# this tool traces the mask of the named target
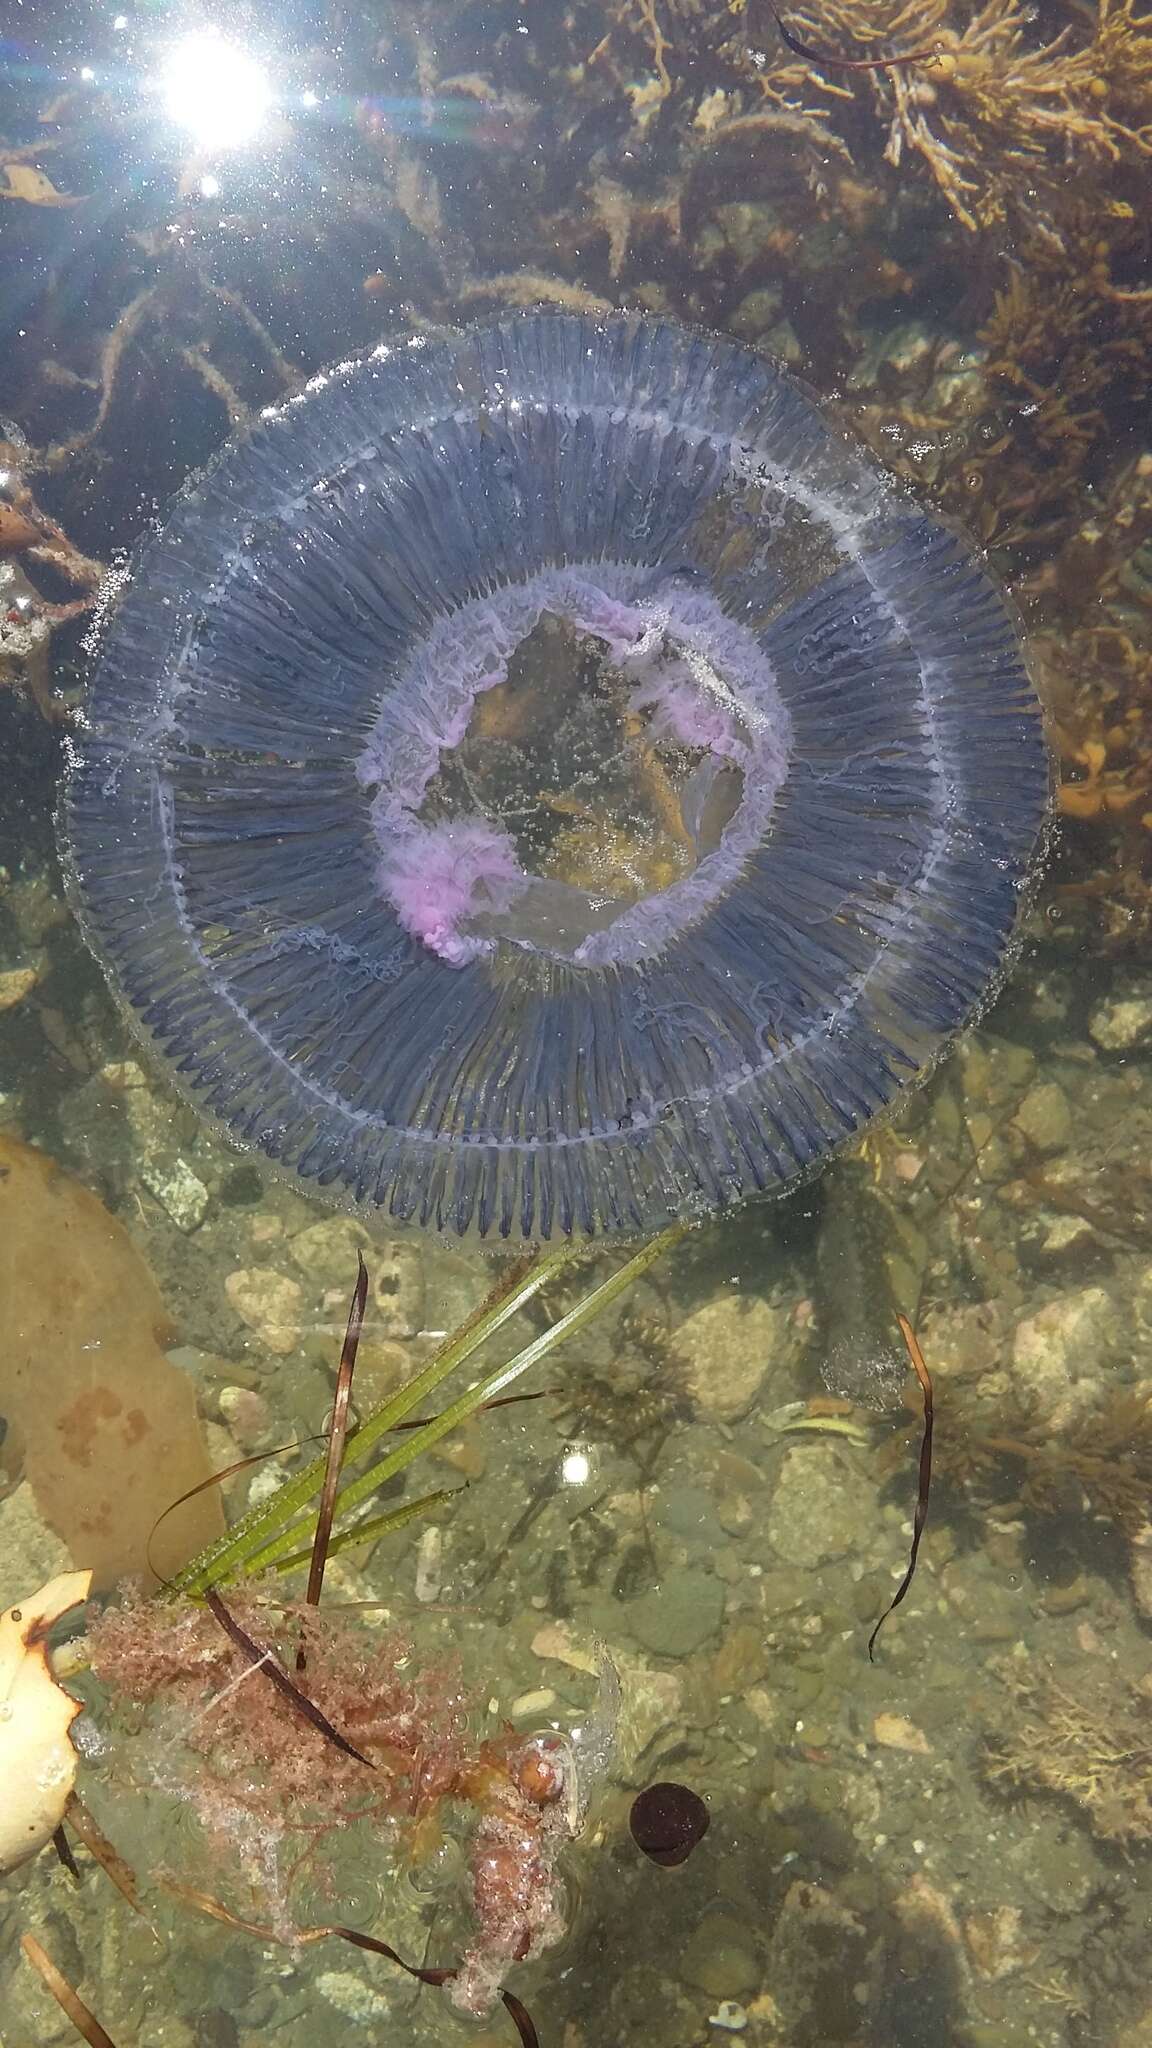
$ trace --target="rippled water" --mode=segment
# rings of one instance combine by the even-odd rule
[[[899,171],[881,157],[887,131],[858,73],[821,98],[755,81],[783,62],[770,18],[704,6],[274,12],[229,31],[256,66],[231,101],[227,51],[178,44],[188,24],[153,13],[41,9],[3,45],[0,161],[0,1600],[15,1605],[70,1566],[96,1566],[102,1604],[123,1574],[164,1573],[317,1454],[361,1253],[370,1279],[353,1402],[366,1415],[433,1355],[499,1281],[510,1256],[393,1234],[269,1179],[177,1096],[123,1022],[65,901],[54,817],[71,726],[81,716],[97,564],[113,564],[231,427],[349,352],[516,303],[630,304],[727,331],[777,354],[950,518],[960,508],[1015,595],[1056,746],[1073,785],[995,998],[918,1092],[814,1182],[703,1223],[514,1387],[535,1399],[493,1408],[449,1432],[374,1506],[452,1491],[429,1513],[331,1560],[324,1602],[363,1638],[362,1684],[400,1657],[416,1745],[393,1732],[390,1771],[445,1740],[437,1717],[459,1699],[468,1744],[520,1760],[539,1737],[565,1780],[546,1857],[506,1832],[488,1846],[524,1898],[552,1896],[558,1940],[506,1979],[547,2048],[633,2042],[681,2048],[729,2036],[780,2048],[1138,2048],[1151,2024],[1152,991],[1142,955],[1148,489],[1131,364],[1144,361],[1138,289],[1148,257],[1123,151],[1116,172],[1078,163],[1114,272],[1089,308],[1058,297],[1076,244],[1041,182],[977,233],[907,148]],[[228,1806],[222,1779],[255,1784],[250,1758],[213,1751],[204,1727],[236,1682],[178,1692],[146,1714],[114,1701],[107,1673],[70,1678],[85,1706],[78,1789],[142,1887],[134,1911],[76,1839],[78,1886],[49,1848],[0,1881],[0,2039],[23,2048],[77,2037],[20,1947],[30,1933],[122,2048],[349,2040],[515,2044],[513,2015],[462,2018],[442,1991],[333,1936],[304,1947],[272,1939],[295,1925],[353,1926],[422,1967],[451,1966],[476,1936],[468,1897],[477,1824],[508,1818],[483,1771],[454,1799],[382,1794],[386,1817],[330,1833],[286,1875],[305,1838]],[[1003,298],[1056,271],[1044,308],[1068,324],[1064,399],[1082,422],[1072,458],[1023,324],[1003,339]],[[703,1796],[709,1826],[677,1868],[646,1856],[628,1825],[636,1794],[662,1780]],[[916,1578],[868,1657],[869,1633],[905,1574],[921,1449],[922,1400],[896,1316],[914,1325],[936,1395],[931,1508]],[[335,1751],[273,1695],[236,1727],[278,1767],[333,1774]],[[494,1345],[504,1358],[624,1263],[611,1249],[558,1272]],[[202,1474],[254,1460],[154,1525]],[[0,1782],[0,1844],[22,1761]]]

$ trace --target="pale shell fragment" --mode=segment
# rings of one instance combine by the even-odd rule
[[[88,1598],[92,1577],[90,1570],[60,1574],[33,1595],[0,1613],[0,1852],[0,1875],[14,1869],[44,1848],[60,1824],[73,1789],[78,1761],[68,1731],[83,1706],[58,1683],[50,1665],[46,1637],[53,1624]]]

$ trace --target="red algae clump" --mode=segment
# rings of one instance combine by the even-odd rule
[[[301,1877],[335,1888],[318,1861],[326,1841],[354,1825],[389,1834],[398,1854],[418,1858],[455,1824],[470,1833],[468,1890],[473,1930],[464,1956],[448,1983],[449,1997],[462,2010],[484,2015],[498,1997],[506,1969],[551,1947],[564,1931],[555,1861],[577,1823],[571,1750],[561,1735],[475,1734],[476,1704],[457,1670],[445,1663],[420,1667],[402,1635],[373,1631],[303,1603],[277,1603],[247,1589],[229,1591],[226,1612],[235,1634],[206,1606],[129,1599],[102,1615],[88,1634],[91,1668],[116,1704],[144,1710],[144,1725],[131,1750],[136,1779],[185,1800],[197,1816],[220,1874],[239,1863],[247,1910],[255,1899],[285,1943],[303,1936],[296,1898]]]

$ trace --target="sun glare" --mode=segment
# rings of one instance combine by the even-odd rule
[[[164,111],[170,121],[188,131],[198,147],[207,151],[239,148],[255,139],[274,101],[270,78],[255,57],[214,30],[201,30],[185,35],[172,47],[163,65],[159,83]]]

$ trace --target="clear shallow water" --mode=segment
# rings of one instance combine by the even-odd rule
[[[421,1483],[470,1486],[440,1514],[332,1567],[329,1598],[384,1604],[364,1626],[405,1630],[421,1671],[459,1652],[481,1730],[581,1727],[596,1697],[599,1642],[621,1678],[619,1750],[562,1862],[571,1932],[512,1978],[545,2042],[764,2043],[1138,2043],[1148,1904],[1144,1503],[1149,1478],[1148,988],[1109,889],[1076,895],[1113,857],[1091,814],[1060,837],[1007,984],[920,1096],[812,1188],[705,1226],[535,1379],[547,1396],[472,1423]],[[226,432],[229,412],[280,398],[293,377],[389,333],[562,287],[728,326],[783,353],[954,507],[967,476],[973,522],[1026,602],[1042,680],[1066,715],[1050,569],[1070,542],[1043,510],[1057,456],[1009,406],[998,459],[969,456],[984,427],[975,338],[1003,274],[1004,236],[971,244],[925,186],[887,183],[859,106],[846,130],[877,196],[863,218],[821,198],[804,137],[786,126],[706,152],[708,92],[735,89],[707,16],[678,16],[673,111],[650,113],[653,52],[627,29],[606,73],[568,71],[577,30],[464,9],[434,38],[385,24],[271,23],[292,87],[275,146],[237,157],[180,142],[144,90],[168,30],[66,15],[8,58],[6,134],[23,143],[62,79],[44,175],[78,207],[11,200],[1,220],[11,277],[3,415],[52,460],[28,479],[77,549],[107,561]],[[137,1057],[64,908],[52,831],[62,731],[17,687],[0,691],[4,763],[0,1071],[5,1137],[32,1144],[71,1177],[43,1192],[37,1165],[7,1152],[9,1368],[0,1546],[8,1604],[65,1562],[49,1520],[100,1503],[109,1553],[141,1541],[119,1416],[76,1407],[71,1379],[98,1343],[146,1380],[166,1352],[190,1381],[213,1465],[321,1427],[360,1247],[373,1282],[357,1398],[386,1393],[488,1290],[487,1259],[336,1219],[217,1143]],[[440,1994],[335,1944],[289,1954],[149,1894],[161,1946],[88,1863],[78,1892],[47,1853],[2,1886],[3,2037],[48,2044],[71,2032],[18,1953],[31,1930],[124,2044],[467,2038]],[[227,1893],[236,1869],[204,1852],[180,1794],[179,1733],[139,1738],[90,1696],[116,1747],[83,1768],[85,1796],[136,1868]],[[467,1931],[458,1852],[357,1841],[336,1863],[338,1913],[416,1959],[451,1960]],[[906,1563],[919,1436],[916,1391],[900,1372],[895,1309],[914,1316],[937,1388],[936,1479],[918,1578],[868,1663],[866,1637]],[[662,1777],[690,1783],[711,1805],[710,1832],[679,1871],[644,1861],[626,1825],[634,1792]],[[1106,389],[1114,439],[1094,443],[1061,491],[1092,481],[1106,508],[1136,447],[1118,388]],[[1104,595],[1132,645],[1146,645],[1137,520]],[[125,1267],[119,1310],[91,1290],[112,1256],[100,1213],[66,1191],[92,1189],[152,1269]],[[55,677],[66,707],[79,701],[81,615],[58,626]],[[34,591],[60,603],[84,589],[60,569],[27,562]],[[299,1453],[229,1483],[230,1514]],[[566,1307],[578,1275],[541,1301],[526,1331]],[[418,114],[418,81],[460,79]],[[317,1887],[301,1917],[331,1919],[335,1903]],[[924,349],[946,352],[928,406]],[[91,58],[101,96],[86,100],[74,75]],[[471,2038],[515,2038],[500,2010]],[[1017,219],[1010,254],[1041,261]],[[39,1401],[26,1400],[29,1321]],[[582,52],[609,26],[592,9]]]

